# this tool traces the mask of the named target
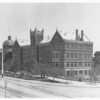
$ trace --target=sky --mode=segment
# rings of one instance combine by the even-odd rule
[[[94,43],[93,47],[94,51],[100,51],[100,10],[100,3],[0,3],[0,48],[2,48],[2,44],[7,38],[9,34],[11,35],[13,40],[18,39],[20,43],[20,45],[24,45],[20,42],[23,40],[25,45],[30,43],[30,27],[33,31],[36,26],[40,31],[43,27],[44,31],[44,37],[47,38],[49,34],[49,36],[51,36],[55,33],[56,29],[56,27],[61,34],[67,33],[70,34],[75,34],[75,30],[78,29],[79,29],[79,33],[82,30],[84,30],[85,35]],[[9,30],[10,28],[10,32]],[[67,38],[67,35],[66,36]]]

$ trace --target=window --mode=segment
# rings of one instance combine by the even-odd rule
[[[83,54],[83,58],[85,58],[85,54]]]
[[[87,62],[85,62],[85,67],[87,67]]]
[[[88,46],[86,44],[85,49],[86,50],[88,50]]]
[[[71,53],[71,58],[73,58],[73,53]]]
[[[55,53],[54,54],[53,52],[52,57],[55,58]]]
[[[58,51],[52,53],[52,58],[60,58],[60,52],[56,52]]]
[[[56,53],[56,58],[59,58],[59,53]]]
[[[67,71],[67,75],[70,75],[70,71]]]
[[[87,70],[85,70],[85,76],[87,74]]]
[[[59,67],[59,62],[52,62],[52,67]]]
[[[75,67],[77,67],[77,62],[75,62]]]
[[[80,43],[79,48],[80,49],[82,50],[82,45]]]
[[[67,43],[67,49],[71,48],[70,47],[69,43],[68,45]]]
[[[70,65],[68,61],[67,63],[67,67],[71,66]]]
[[[79,66],[81,67],[82,66],[82,62],[79,62]]]
[[[55,67],[55,62],[52,62],[52,67]]]
[[[71,49],[73,49],[73,44],[71,44]]]
[[[73,62],[71,62],[71,67],[73,67]]]
[[[85,58],[87,58],[87,54],[85,54]]]
[[[75,49],[77,49],[77,44],[75,44]]]
[[[88,53],[87,58],[89,58],[89,54]]]
[[[75,53],[75,58],[77,58],[77,53]]]
[[[70,58],[70,54],[68,52],[67,54],[67,58]]]
[[[83,71],[81,70],[80,69],[79,74],[83,74]]]
[[[75,71],[75,75],[77,75],[77,71]]]
[[[88,67],[90,67],[90,62],[88,62]]]
[[[82,50],[82,45],[80,45],[80,49]]]
[[[79,58],[82,58],[82,54],[80,52],[79,54]]]
[[[88,73],[91,74],[91,70],[89,70]]]
[[[88,58],[91,58],[91,54],[88,54]]]
[[[59,67],[59,62],[56,62],[56,67]]]

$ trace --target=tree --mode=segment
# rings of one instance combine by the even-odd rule
[[[4,61],[5,64],[7,60],[12,59],[12,52],[8,52],[5,56]]]
[[[9,71],[16,72],[18,71],[18,65],[15,61],[11,66],[9,70]]]
[[[38,66],[39,71],[42,79],[42,76],[44,78],[47,73],[46,71],[47,67],[47,65],[45,64],[39,63]]]
[[[90,79],[93,83],[94,81],[96,85],[97,77],[97,76],[95,72],[95,71],[94,67],[90,72],[89,75],[90,75]]]
[[[31,62],[26,62],[28,63],[23,64],[21,70],[27,73],[28,75],[28,73],[32,73],[33,71],[33,64],[32,66]]]
[[[12,68],[10,68],[12,65],[12,52],[8,52],[5,56],[4,61],[4,67],[5,71],[8,71]]]
[[[65,74],[65,72],[63,68],[55,67],[51,67],[53,68],[47,68],[47,71],[49,72],[47,72],[49,76],[53,77],[53,79],[54,81],[54,78],[58,78],[64,76]]]

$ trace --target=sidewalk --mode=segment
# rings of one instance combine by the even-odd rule
[[[67,84],[69,86],[77,87],[75,86],[79,87],[83,87],[96,88],[100,88],[100,83],[95,83],[97,84],[90,82],[92,83],[88,82],[84,82],[80,81],[82,82],[76,81],[74,81],[62,79],[58,78],[54,78],[54,80],[59,82]],[[47,78],[53,80],[53,77],[49,77]]]

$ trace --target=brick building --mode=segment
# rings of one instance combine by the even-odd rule
[[[88,42],[84,41],[83,33],[83,29],[81,32],[81,38],[78,34],[78,30],[76,30],[76,39],[74,40],[65,40],[65,66],[67,71],[67,75],[71,74],[70,73],[70,70],[73,70],[75,75],[81,76],[85,75],[89,75],[90,69],[91,71],[92,64],[93,48],[93,44],[92,42]]]
[[[11,36],[8,36],[8,38],[5,42],[4,40],[3,47],[3,53],[4,63],[4,67],[5,71],[10,69],[10,68],[12,64],[12,51],[14,43],[14,40],[11,39]]]
[[[43,39],[43,30],[40,31],[35,28],[34,31],[30,30],[30,44],[28,45],[20,46],[20,45],[17,40],[17,38],[14,42],[11,38],[11,36],[8,36],[8,40],[4,41],[3,45],[4,57],[4,65],[5,71],[11,70],[12,69],[16,71],[22,70],[22,69],[26,68],[27,71],[27,68],[31,66],[31,67],[34,66],[34,65],[37,61],[37,53],[38,49],[37,51],[37,46]],[[12,67],[14,68],[11,68]]]
[[[91,42],[84,41],[83,29],[81,32],[81,38],[78,34],[78,30],[76,30],[76,36],[75,40],[72,40],[64,39],[58,31],[56,29],[56,31],[52,39],[48,41],[42,41],[40,45],[40,62],[46,64],[50,64],[52,68],[53,67],[60,68],[64,69],[64,72],[66,76],[69,76],[72,72],[73,71],[74,76],[80,76],[89,75],[89,71],[91,70],[92,62],[93,47],[93,43]]]
[[[81,37],[80,35],[79,37],[78,30],[76,30],[76,36],[74,40],[65,39],[57,30],[52,38],[46,41],[43,38],[44,29],[40,31],[35,28],[34,31],[30,30],[30,44],[28,45],[20,46],[17,40],[17,38],[15,41],[11,40],[11,38],[12,37],[8,36],[8,40],[5,41],[3,45],[4,52],[4,56],[5,58],[7,54],[11,56],[12,57],[8,57],[8,58],[4,64],[8,66],[7,69],[8,70],[9,70],[9,66],[16,65],[17,67],[16,71],[20,70],[24,70],[23,69],[29,70],[26,68],[30,68],[30,70],[38,63],[40,63],[44,65],[47,65],[47,67],[54,68],[63,69],[63,73],[67,76],[69,76],[73,73],[74,76],[80,76],[89,75],[89,71],[91,70],[92,64],[93,45],[93,43],[89,41],[85,41],[84,38],[84,34],[82,29],[81,33]],[[13,67],[14,69],[14,66]]]

